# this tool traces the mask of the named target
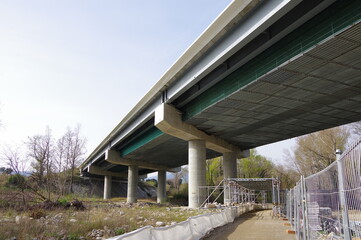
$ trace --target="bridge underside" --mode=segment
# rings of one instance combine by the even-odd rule
[[[184,121],[209,134],[225,139],[243,149],[248,149],[333,127],[361,120],[361,24],[357,24],[336,36],[330,38],[306,52],[300,54],[278,67],[260,77],[255,81],[241,88],[232,94]],[[188,163],[188,142],[161,132],[153,127],[149,127],[148,132],[155,132],[144,142],[135,140],[124,146],[120,146],[118,150],[129,159],[141,160],[170,167],[177,167]],[[126,166],[113,165],[102,160],[98,166],[106,167],[111,171],[128,171]],[[207,159],[222,155],[207,148]],[[142,173],[147,173],[146,169]]]
[[[126,155],[127,159],[139,160],[162,166],[165,166],[171,168],[176,168],[180,166],[188,164],[188,142],[178,138],[162,133],[157,137],[149,142],[137,148],[133,151]],[[127,166],[121,165],[113,164],[105,160],[105,156],[103,156],[101,161],[98,161],[95,165],[112,172],[127,172]],[[211,150],[207,148],[206,155],[207,159],[211,159],[220,156],[221,154]],[[144,169],[140,169],[140,175],[149,173],[154,172],[154,170]]]
[[[243,149],[248,149],[333,127],[361,120],[361,24],[357,24],[342,33],[327,40],[306,52],[300,54],[278,67],[260,77],[255,81],[241,88],[232,94],[189,118],[186,122],[207,133],[226,140]],[[144,145],[135,146],[133,150],[125,156],[131,159],[142,159],[147,161],[172,167],[188,164],[188,142],[164,133],[160,133]],[[220,153],[207,149],[207,160],[221,155]],[[120,147],[120,151],[125,148]]]
[[[227,140],[243,149],[248,149],[344,124],[360,120],[361,108],[361,24],[357,24],[346,31],[299,55],[281,66],[266,74],[229,96],[190,118],[186,122],[205,132]],[[125,156],[131,159],[137,159],[171,167],[176,167],[187,164],[188,149],[187,142],[160,132],[157,137],[142,145]],[[127,171],[127,166],[113,165],[105,161],[99,162],[99,166],[114,172]],[[207,159],[219,156],[221,154],[207,149]],[[141,174],[152,172],[144,169]]]
[[[218,102],[190,118],[187,122],[206,132],[219,136],[244,149],[248,149],[344,124],[360,120],[361,108],[361,24],[357,24],[346,31],[328,40],[308,51],[300,54],[224,99]]]
[[[222,73],[218,75],[211,71],[201,79],[172,99],[168,99],[166,94],[161,96],[161,102],[152,102],[157,108],[153,109],[147,117],[138,122],[136,127],[123,136],[111,136],[84,165],[83,172],[105,175],[104,172],[120,177],[130,176],[136,179],[134,172],[141,175],[156,171],[170,171],[174,168],[190,163],[193,155],[195,160],[192,168],[196,170],[194,176],[203,175],[205,170],[205,160],[223,155],[230,162],[224,161],[225,178],[236,177],[233,171],[236,167],[234,153],[321,130],[361,120],[361,4],[357,1],[336,1],[333,5],[272,43],[266,42],[272,40],[272,31],[281,32],[276,26],[287,28],[288,24],[277,22],[255,38],[250,49],[257,50],[257,46],[266,47],[251,58],[248,49],[239,49],[216,67],[214,71],[222,69]],[[160,106],[168,105],[161,112],[169,108],[172,116],[159,124],[159,111],[157,116],[157,110]],[[113,154],[114,159],[110,161],[106,153]],[[204,184],[196,180],[195,187]],[[305,4],[315,2],[305,0]],[[92,172],[89,166],[95,166]]]

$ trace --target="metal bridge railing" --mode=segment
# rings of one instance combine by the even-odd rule
[[[298,239],[345,239],[349,240],[354,239],[361,239],[361,139],[353,144],[350,148],[341,155],[341,152],[336,152],[337,160],[323,170],[306,178],[302,177],[295,187],[288,192],[286,200],[287,217],[295,230]]]

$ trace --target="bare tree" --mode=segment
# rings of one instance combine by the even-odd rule
[[[73,183],[76,169],[84,157],[85,151],[85,139],[80,136],[80,126],[76,126],[74,129],[68,128],[64,135],[56,142],[52,136],[50,128],[48,126],[44,134],[39,134],[29,137],[25,144],[27,151],[26,158],[18,148],[16,149],[10,147],[4,148],[2,155],[1,155],[9,167],[19,174],[25,170],[26,164],[25,159],[29,159],[31,162],[31,166],[34,170],[31,176],[27,182],[27,187],[44,200],[51,200],[51,194],[55,193],[58,190],[59,195],[63,195],[68,192],[73,192]],[[43,190],[47,193],[46,197],[42,194]]]
[[[172,181],[172,185],[173,184],[177,194],[180,190],[180,184],[181,186],[182,182],[186,182],[188,174],[188,168],[186,165],[185,167],[181,167],[181,171],[174,173],[174,177]]]
[[[25,200],[25,189],[29,189],[41,199],[43,200],[47,199],[40,192],[38,188],[33,186],[27,182],[26,178],[21,175],[26,171],[27,167],[26,161],[23,155],[20,147],[15,147],[7,146],[2,150],[2,154],[1,157],[17,176],[17,180],[22,180],[18,182],[18,187],[20,188],[22,195],[24,204],[26,203]]]
[[[64,195],[66,190],[66,184],[68,177],[68,167],[69,165],[67,156],[68,156],[66,149],[67,149],[67,144],[66,137],[64,136],[59,139],[58,139],[56,147],[54,163],[55,163],[55,167],[57,172],[57,186],[60,195]]]
[[[361,137],[361,121],[357,121],[359,122],[352,123],[351,126],[351,130],[352,134],[356,135],[356,137]]]
[[[25,171],[25,162],[23,159],[19,150],[19,148],[14,148],[8,145],[3,149],[2,153],[2,157],[8,166],[17,176],[16,176],[18,180],[16,185],[20,188],[22,196],[23,204],[25,205],[26,203],[25,196],[24,192],[26,188],[25,178],[20,174]]]
[[[23,157],[21,151],[19,147],[16,147],[16,148],[9,145],[6,145],[2,150],[2,158],[5,162],[9,168],[11,168],[14,173],[19,174],[24,173],[26,170],[26,162]]]
[[[64,194],[66,182],[69,178],[69,192],[73,193],[73,184],[75,171],[79,164],[83,161],[85,152],[85,146],[86,140],[81,136],[80,131],[80,124],[73,129],[68,128],[65,134],[58,140],[57,147],[57,162],[61,185],[63,189],[62,191]]]
[[[35,161],[32,162],[32,166],[35,170],[32,176],[37,183],[40,188],[46,188],[49,201],[51,196],[53,181],[53,173],[52,169],[53,165],[54,141],[49,127],[47,127],[44,135],[35,135],[31,137],[28,137],[26,144],[28,148],[28,156]]]
[[[2,120],[0,118],[0,130],[1,128],[3,124],[2,125]],[[0,102],[0,107],[1,107],[1,103]],[[0,114],[1,112],[1,108],[0,109]]]

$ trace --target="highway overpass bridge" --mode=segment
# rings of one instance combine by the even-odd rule
[[[189,164],[189,207],[198,207],[206,196],[198,187],[205,184],[205,160],[222,155],[224,176],[228,178],[236,177],[236,158],[247,156],[249,149],[317,131],[361,120],[361,1],[357,0],[247,0],[237,1],[231,3],[219,16],[170,68],[152,88],[90,155],[82,165],[81,170],[83,175],[104,177],[104,198],[110,197],[112,177],[128,178],[128,202],[135,202],[137,179],[141,175],[157,171],[159,176],[158,201],[165,201],[165,185],[166,171],[175,171],[182,165]]]

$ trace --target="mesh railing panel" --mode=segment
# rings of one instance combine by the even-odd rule
[[[348,226],[343,226],[349,229],[350,233],[353,238],[361,238],[361,171],[361,145],[359,140],[346,152],[342,155],[340,161],[343,166],[344,172],[344,189],[343,193],[346,199],[345,204],[345,211],[347,211],[348,219]]]
[[[340,219],[341,215],[339,197],[338,176],[337,163],[335,162],[320,172],[306,178],[305,179],[306,193],[308,225],[309,236],[311,239],[316,238],[321,234],[330,234],[331,232],[335,235],[340,235]]]
[[[321,171],[306,178],[301,177],[301,179],[294,188],[289,191],[286,201],[287,217],[296,232],[298,239],[361,239],[361,138],[348,148],[337,160]]]

